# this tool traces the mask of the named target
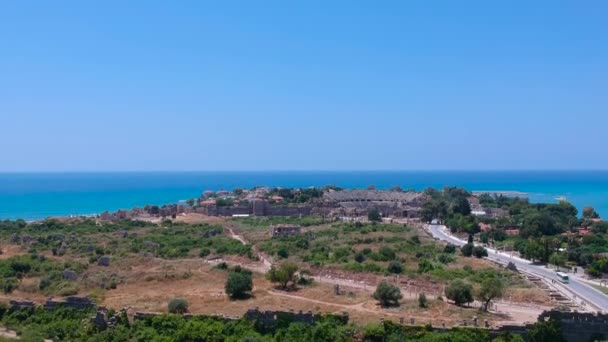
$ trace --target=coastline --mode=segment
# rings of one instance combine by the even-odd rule
[[[189,198],[198,198],[204,190],[231,190],[237,187],[248,188],[265,185],[272,187],[305,188],[313,186],[320,187],[331,184],[346,188],[366,188],[373,183],[378,189],[389,189],[397,184],[404,189],[422,190],[427,187],[442,188],[446,186],[462,187],[475,193],[487,192],[524,197],[535,203],[555,203],[558,197],[564,196],[581,211],[586,206],[593,206],[601,216],[608,216],[608,172],[555,171],[545,172],[461,171],[449,172],[383,171],[271,172],[251,172],[234,172],[114,173],[0,174],[0,219],[13,219],[22,218],[29,221],[43,219],[50,216],[70,217],[68,216],[96,215],[105,211],[128,210],[136,206],[174,204]]]

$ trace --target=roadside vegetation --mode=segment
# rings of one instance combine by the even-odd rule
[[[478,195],[480,207],[501,210],[504,214],[497,217],[477,217],[471,214],[471,208],[468,199],[473,195],[464,189],[447,187],[441,191],[434,189],[424,190],[430,200],[424,204],[422,212],[423,220],[429,222],[434,219],[438,219],[450,228],[452,232],[476,236],[480,242],[501,248],[505,247],[519,252],[522,257],[541,263],[548,263],[556,267],[583,266],[591,277],[599,277],[608,272],[608,222],[601,221],[596,211],[591,207],[584,208],[581,218],[573,205],[565,201],[553,204],[543,203],[530,203],[528,199],[486,194]],[[482,250],[474,250],[473,245],[463,248],[464,255],[486,256]],[[481,223],[492,228],[482,232],[480,227]]]

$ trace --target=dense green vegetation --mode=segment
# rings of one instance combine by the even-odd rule
[[[75,220],[68,223],[50,219],[44,221],[28,224],[20,220],[14,221],[0,221],[0,237],[4,242],[21,243],[28,246],[30,252],[40,252],[49,251],[56,255],[67,255],[88,258],[91,263],[96,262],[99,256],[106,255],[122,257],[131,254],[148,253],[155,256],[168,259],[199,255],[204,256],[211,254],[228,254],[248,256],[254,258],[250,246],[246,246],[235,240],[223,235],[223,229],[220,225],[176,223],[166,220],[159,224],[155,224],[142,221],[127,220],[110,223],[96,223],[93,219]]]
[[[330,315],[321,318],[311,325],[292,321],[288,316],[280,316],[275,325],[266,325],[261,322],[250,322],[243,320],[229,321],[211,317],[194,317],[186,319],[179,315],[167,314],[137,320],[131,323],[124,314],[108,312],[116,320],[117,326],[101,331],[89,321],[94,312],[84,310],[80,311],[61,308],[50,311],[41,309],[12,311],[0,306],[0,317],[2,324],[18,331],[26,341],[41,341],[45,338],[61,341],[192,341],[262,341],[266,342],[279,341],[371,341],[416,341],[439,342],[456,341],[486,342],[490,340],[487,331],[469,328],[456,328],[449,332],[434,331],[429,327],[406,327],[387,321],[381,324],[374,324],[363,327],[345,324],[336,317]],[[560,341],[561,331],[559,325],[552,322],[542,322],[530,330],[534,341],[550,341],[543,338],[553,338],[551,341]],[[494,341],[522,341],[516,336],[505,334]]]
[[[469,192],[463,189],[454,187],[446,187],[441,191],[431,188],[424,190],[429,199],[423,206],[421,214],[423,220],[429,222],[434,219],[438,219],[444,222],[449,227],[455,226],[464,231],[471,233],[475,233],[479,228],[473,217],[470,216],[471,208],[468,199],[471,195]]]
[[[39,283],[37,287],[25,289],[32,292],[40,291],[46,294],[71,295],[77,293],[77,286],[63,279],[63,271],[67,269],[75,272],[80,273],[86,269],[87,265],[72,261],[63,263],[59,263],[48,259],[43,256],[35,254],[30,255],[16,256],[6,259],[0,260],[0,287],[4,293],[11,293],[18,287],[23,278],[36,277],[40,278]]]
[[[319,230],[297,236],[269,239],[259,243],[260,249],[276,257],[307,263],[313,266],[325,266],[336,267],[355,272],[367,272],[383,274],[403,274],[411,278],[423,277],[435,281],[446,281],[456,279],[463,279],[478,283],[485,278],[498,274],[508,282],[510,286],[522,284],[516,275],[509,272],[496,270],[492,268],[474,269],[470,267],[455,267],[454,263],[459,257],[459,252],[455,246],[438,244],[433,240],[426,240],[417,235],[417,230],[405,225],[364,223],[355,223],[337,223]],[[488,253],[484,248],[471,248],[471,254],[480,257]]]
[[[538,262],[549,263],[557,266],[576,265],[587,267],[588,275],[599,276],[603,273],[608,273],[608,232],[608,222],[597,222],[598,215],[592,207],[585,207],[581,217],[577,217],[578,211],[572,204],[565,201],[553,204],[541,203],[530,203],[527,199],[483,194],[479,196],[479,204],[485,208],[499,208],[508,214],[497,218],[484,217],[480,218],[471,215],[471,209],[467,199],[472,195],[462,188],[446,187],[441,191],[434,189],[424,190],[430,199],[423,207],[422,216],[424,220],[440,219],[454,232],[476,234],[480,232],[480,223],[491,224],[492,230],[479,234],[480,240],[485,243],[495,244],[499,246],[509,245],[524,257]],[[485,252],[481,250],[474,250],[472,245],[462,249],[465,255],[485,256]],[[581,227],[591,230],[592,234],[582,236],[575,236]],[[506,233],[510,229],[519,233],[511,236]]]
[[[599,276],[603,273],[608,273],[608,262],[602,253],[608,253],[608,222],[596,222],[597,214],[593,208],[586,207],[581,218],[577,217],[578,212],[576,208],[569,203],[564,201],[557,204],[536,204],[530,203],[526,199],[510,198],[502,196],[494,197],[487,195],[482,195],[479,202],[486,207],[498,207],[508,210],[509,216],[486,221],[493,224],[494,228],[490,231],[482,234],[482,239],[499,246],[510,245],[526,258],[544,263],[550,263],[557,266],[576,265],[587,267],[587,272],[593,276]],[[509,236],[505,233],[505,229],[519,229],[519,236]],[[592,234],[580,236],[576,233],[582,228],[590,230]]]
[[[267,195],[272,198],[274,196],[278,196],[282,197],[282,201],[279,201],[279,204],[296,204],[309,203],[319,199],[323,196],[323,192],[330,190],[341,190],[341,188],[332,185],[328,185],[323,187],[315,187],[292,189],[294,188],[271,188]]]
[[[234,220],[249,227],[258,228],[267,228],[271,225],[282,224],[289,224],[301,226],[306,227],[311,226],[315,226],[323,224],[325,220],[320,216],[310,215],[308,216],[299,217],[281,216],[248,217],[235,218]]]

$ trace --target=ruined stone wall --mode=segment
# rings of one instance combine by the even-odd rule
[[[268,207],[266,211],[266,216],[289,216],[310,215],[313,208],[312,206],[302,206],[292,207],[282,206],[280,207]]]
[[[248,320],[267,327],[271,327],[282,321],[298,322],[311,325],[322,316],[316,315],[309,311],[305,313],[301,311],[298,312],[292,311],[287,312],[283,311],[269,311],[271,310],[261,311],[257,308],[253,309],[249,309],[244,316]],[[349,322],[349,317],[348,313],[344,312],[339,318],[346,324]]]
[[[313,209],[313,206],[297,206],[293,207],[289,206],[279,206],[277,207],[268,205],[266,202],[257,201],[245,207],[228,207],[206,206],[197,209],[197,212],[211,216],[222,216],[243,215],[266,216],[289,216],[310,215]]]
[[[247,215],[251,214],[251,209],[249,206],[245,207],[225,207],[211,206],[207,206],[201,208],[204,214],[211,216],[222,216],[243,215]]]

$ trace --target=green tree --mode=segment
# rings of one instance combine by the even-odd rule
[[[473,254],[474,245],[472,243],[468,243],[464,245],[460,249],[463,256],[468,257],[472,256]]]
[[[368,212],[368,220],[371,222],[381,222],[382,220],[380,213],[377,209],[373,209]]]
[[[525,257],[533,261],[534,262],[538,260],[542,260],[543,254],[543,247],[538,241],[534,240],[530,240],[526,245],[524,250],[523,253]]]
[[[482,301],[482,310],[487,311],[490,302],[494,299],[502,297],[504,293],[505,285],[503,280],[497,276],[487,278],[482,281],[481,286],[478,292],[478,298],[481,303]]]
[[[403,189],[399,186],[393,186],[390,190],[390,191],[397,192],[403,192]]]
[[[425,294],[423,292],[419,294],[418,299],[419,307],[424,308],[426,308],[428,305],[427,299]]]
[[[487,251],[484,247],[480,246],[475,246],[472,251],[472,253],[475,257],[480,258],[489,256]]]
[[[466,216],[466,215],[470,215],[471,211],[470,203],[466,197],[461,197],[457,199],[452,208],[452,212],[460,214]]]
[[[527,341],[532,342],[565,342],[566,340],[563,336],[561,326],[559,322],[555,320],[549,320],[535,323],[529,331]]]
[[[403,272],[403,266],[401,262],[394,260],[390,262],[387,268],[387,269],[390,273],[399,274]]]
[[[468,283],[467,283],[460,279],[457,279],[452,282],[448,286],[445,291],[446,297],[451,300],[457,305],[459,306],[465,303],[469,303],[473,301],[473,294],[472,286]]]
[[[594,234],[603,234],[608,233],[608,222],[604,221],[600,222],[593,223],[591,226],[591,229]]]
[[[402,297],[400,289],[396,286],[389,283],[384,279],[377,287],[377,288],[373,295],[374,299],[378,300],[383,307],[395,306],[399,306],[399,301]]]
[[[171,313],[178,314],[182,314],[188,312],[188,308],[189,306],[187,300],[182,298],[174,298],[169,302],[168,307],[168,311]]]
[[[566,261],[566,257],[563,253],[557,252],[553,253],[552,253],[549,258],[549,263],[555,265],[556,267],[557,268],[562,267],[565,265]]]
[[[493,340],[493,342],[525,342],[525,340],[518,334],[514,334],[509,331],[505,331]]]
[[[588,206],[583,209],[583,218],[590,219],[599,218],[599,215],[592,206]]]
[[[277,269],[273,265],[270,270],[266,275],[267,279],[272,282],[279,283],[282,288],[286,289],[290,281],[294,287],[297,280],[296,275],[298,268],[296,264],[289,262],[281,264]]]
[[[546,212],[535,212],[525,216],[523,222],[523,226],[520,231],[520,235],[525,238],[532,237],[539,237],[545,235],[555,235],[562,232],[563,228],[559,226],[557,221],[550,213]]]
[[[242,270],[238,272],[233,271],[229,273],[225,286],[225,292],[232,298],[245,298],[249,296],[249,294],[253,287],[252,276],[251,272],[247,270]]]

